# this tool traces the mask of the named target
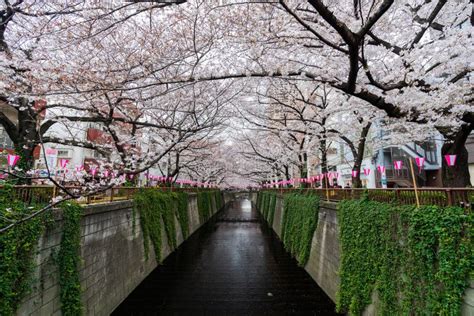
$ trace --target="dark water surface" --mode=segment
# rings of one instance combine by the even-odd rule
[[[303,269],[286,253],[276,236],[264,223],[256,209],[252,207],[249,200],[238,200],[233,202],[223,211],[189,238],[142,282],[114,312],[113,315],[289,315],[336,315],[334,304]]]

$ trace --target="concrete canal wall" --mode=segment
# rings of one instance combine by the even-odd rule
[[[90,206],[85,208],[81,223],[81,250],[80,275],[84,315],[109,315],[157,265],[153,247],[150,247],[149,260],[145,259],[143,239],[143,235],[140,224],[140,217],[139,210],[134,214],[132,201],[123,201]],[[17,311],[17,315],[61,315],[59,278],[57,266],[54,262],[54,254],[58,251],[62,234],[62,218],[57,218],[53,228],[47,230],[40,240],[36,260],[36,266],[32,293],[24,300]],[[189,227],[189,236],[202,225],[199,218],[197,195],[190,192],[188,205]],[[161,253],[164,260],[171,252],[164,229],[162,229],[162,240]],[[175,217],[176,236],[178,245],[183,242],[183,235],[177,219]],[[212,202],[212,215],[217,212],[215,198]],[[225,196],[225,201],[229,200],[230,196]]]
[[[340,265],[340,250],[338,215],[336,203],[321,201],[320,204],[318,223],[312,239],[311,250],[309,259],[304,268],[331,299],[336,303],[336,294],[339,288],[340,280],[338,273]],[[284,205],[282,196],[278,195],[276,201],[276,206],[272,228],[281,239],[282,233],[282,223],[284,212]],[[471,280],[470,286],[466,290],[462,307],[462,315],[470,316],[474,316],[474,282]],[[377,316],[377,300],[375,294],[373,297],[374,303],[366,308],[364,315]],[[257,194],[253,193],[251,196],[252,203],[256,203],[257,199]]]

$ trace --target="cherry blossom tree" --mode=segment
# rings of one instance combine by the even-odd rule
[[[227,6],[217,6],[208,13],[218,12],[222,28],[228,27],[222,42],[228,46],[216,44],[213,53],[220,56],[209,67],[199,68],[196,74],[200,80],[220,80],[224,78],[283,78],[294,77],[311,79],[317,84],[325,83],[342,92],[360,99],[383,111],[390,117],[410,122],[427,125],[438,131],[447,139],[441,153],[458,154],[458,162],[453,171],[457,176],[453,178],[444,177],[445,186],[464,186],[470,184],[467,166],[467,153],[464,146],[465,140],[473,128],[473,115],[471,89],[472,64],[470,60],[470,51],[464,48],[470,47],[472,26],[471,10],[469,1],[358,1],[335,1],[309,0],[304,2],[282,0],[277,3],[237,3]],[[166,82],[172,84],[196,81],[196,77],[185,76]]]

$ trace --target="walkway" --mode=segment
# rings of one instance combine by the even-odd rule
[[[303,269],[298,267],[295,260],[286,253],[276,235],[263,224],[257,211],[253,208],[248,200],[234,201],[225,211],[217,215],[216,220],[210,222],[200,229],[185,242],[142,282],[120,306],[114,311],[114,315],[144,315],[157,314],[164,315],[285,315],[289,314],[306,315],[334,315],[335,306],[332,302]]]

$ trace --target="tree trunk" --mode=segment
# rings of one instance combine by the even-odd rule
[[[356,177],[352,177],[352,187],[355,188],[361,188],[362,186],[361,180],[360,177],[360,171],[361,167],[359,163],[359,165],[355,164],[353,170],[353,171],[357,171],[357,173]]]
[[[283,169],[284,167],[284,169],[286,180],[289,181],[291,179],[289,171],[289,167],[288,165],[284,165]]]
[[[15,144],[15,151],[20,157],[19,162],[18,160],[17,167],[23,170],[22,171],[22,172],[26,178],[26,171],[33,169],[34,159],[33,153],[35,148],[31,148],[27,145],[21,142],[22,143],[19,143]],[[30,185],[32,182],[32,180],[27,178],[26,179],[20,178],[18,178],[18,184],[23,184]]]
[[[362,187],[361,178],[361,167],[364,156],[366,140],[367,136],[372,124],[370,122],[362,129],[358,145],[356,154],[354,158],[354,163],[353,170],[357,172],[357,176],[352,178],[352,187],[355,188],[360,188]]]
[[[307,154],[305,153],[302,154],[302,159],[300,159],[301,163],[298,167],[299,169],[300,178],[303,179],[307,179],[308,174],[307,165]],[[308,183],[301,182],[300,185],[301,188],[306,188],[309,186]]]
[[[326,139],[322,139],[320,143],[321,161],[321,173],[325,175],[321,182],[323,188],[326,188],[329,182],[329,181],[327,178],[328,169],[327,162],[327,156],[326,143]]]
[[[463,125],[457,133],[453,135],[444,135],[446,139],[441,151],[442,153],[442,165],[443,187],[466,187],[471,185],[468,163],[468,153],[465,144],[467,138],[473,129],[474,125],[470,124],[471,125]],[[450,167],[448,166],[444,157],[447,154],[457,156],[455,165]]]

